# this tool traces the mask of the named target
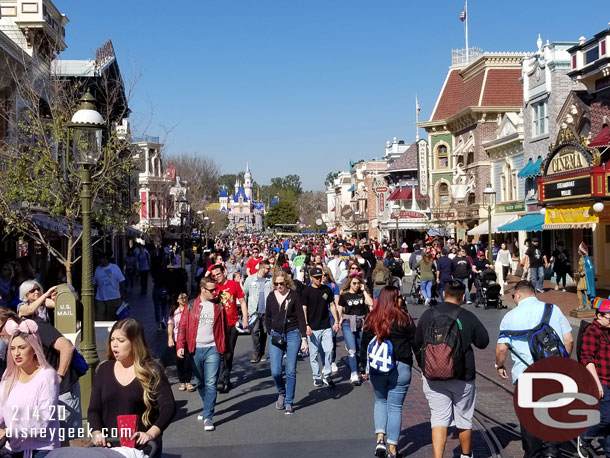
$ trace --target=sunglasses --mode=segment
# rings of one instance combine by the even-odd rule
[[[37,291],[40,292],[40,288],[38,287],[36,287],[34,288],[27,293],[30,294],[31,294]]]
[[[207,291],[211,293],[214,293],[218,290],[215,288],[211,289],[205,288],[203,288]]]
[[[352,282],[351,285],[356,286],[358,286],[362,283],[358,282]]]
[[[283,282],[274,282],[274,284],[277,288],[277,286],[285,285],[287,283]]]

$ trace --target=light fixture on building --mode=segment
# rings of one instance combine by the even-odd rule
[[[540,214],[544,216],[546,213],[546,207],[542,207],[539,211]]]
[[[602,202],[595,202],[593,206],[593,210],[598,213],[602,212],[604,209],[604,203]]]

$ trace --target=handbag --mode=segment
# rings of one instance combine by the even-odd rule
[[[288,299],[287,296],[280,307],[280,311],[283,305],[284,307],[284,314],[283,327],[282,332],[278,335],[271,335],[271,344],[285,351],[287,345],[286,338],[286,333],[285,331],[286,327],[287,305],[286,303]]]

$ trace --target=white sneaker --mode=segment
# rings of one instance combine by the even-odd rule
[[[204,430],[207,431],[214,431],[215,428],[213,423],[212,420],[208,419],[207,419],[205,420],[204,421]]]
[[[337,372],[338,374],[338,368],[336,364],[336,363],[333,362],[331,365],[331,372],[334,376]]]
[[[202,416],[201,414],[197,416],[197,420],[199,421],[203,421],[204,419],[203,414]]]
[[[460,457],[461,458],[473,458],[473,454],[471,451],[471,455],[466,455],[462,453]]]
[[[559,286],[557,284],[554,289],[556,290],[554,291],[558,291],[559,290]]]
[[[351,373],[350,382],[354,385],[359,386],[361,383],[359,376],[357,372],[353,372]]]

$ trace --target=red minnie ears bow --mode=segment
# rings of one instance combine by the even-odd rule
[[[29,334],[35,334],[38,330],[38,326],[36,322],[32,320],[27,319],[22,321],[19,325],[13,320],[9,319],[5,324],[5,330],[9,336],[14,336],[18,332]]]

